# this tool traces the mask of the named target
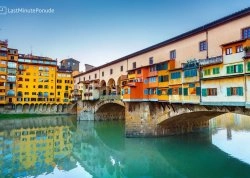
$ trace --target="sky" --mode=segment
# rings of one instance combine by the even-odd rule
[[[80,61],[80,71],[83,71],[85,63],[98,66],[166,40],[213,21],[248,7],[250,7],[250,0],[154,0],[0,0],[0,5],[9,9],[9,13],[5,14],[0,14],[0,40],[8,39],[9,43],[9,47],[18,49],[19,53],[45,56],[60,60],[71,57]],[[55,13],[11,13],[11,10],[18,8],[29,9],[53,9]]]

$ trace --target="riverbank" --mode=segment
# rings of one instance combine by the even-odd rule
[[[72,116],[75,114],[36,114],[32,113],[32,114],[25,113],[21,114],[22,113],[12,114],[4,114],[0,113],[0,120],[11,119],[19,119],[34,118],[42,117],[55,116]]]

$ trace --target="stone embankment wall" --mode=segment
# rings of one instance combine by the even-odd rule
[[[27,105],[29,104],[20,105],[22,104],[8,106],[6,105],[1,105],[0,108],[0,113],[7,114],[28,114],[26,113],[35,114],[76,114],[76,106],[75,108],[76,103],[71,103],[73,104],[58,104],[60,105],[52,104],[35,104]]]

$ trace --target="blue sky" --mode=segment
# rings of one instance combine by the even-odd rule
[[[19,49],[19,52],[27,54],[33,51],[33,54],[47,56],[60,60],[69,57],[73,57],[81,62],[81,70],[83,70],[83,64],[86,63],[98,66],[160,42],[230,14],[250,6],[250,0],[210,0],[208,1],[196,0],[101,0],[0,0],[0,6],[5,6],[9,8],[54,8],[55,14],[14,14],[0,15],[0,39],[8,39],[10,47]]]

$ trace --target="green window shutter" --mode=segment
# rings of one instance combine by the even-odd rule
[[[213,68],[213,74],[216,74],[216,68]]]
[[[130,88],[128,88],[128,94],[130,94]]]
[[[227,88],[227,96],[231,96],[231,88]]]
[[[210,73],[210,69],[208,69],[208,75],[212,74]]]
[[[238,72],[241,73],[243,72],[243,64],[239,64],[238,67]]]
[[[157,90],[157,95],[161,95],[162,93],[162,91],[158,89]]]
[[[216,75],[217,74],[221,73],[220,72],[220,68],[218,66],[217,71]]]
[[[182,95],[182,88],[179,88],[179,95]]]
[[[233,66],[230,66],[230,71],[231,75],[233,73],[235,73],[234,68],[235,68],[234,64]]]
[[[158,81],[161,82],[161,76],[158,76]]]
[[[187,96],[188,94],[188,88],[184,88],[183,90],[184,96]]]
[[[196,87],[196,95],[199,96],[201,92],[201,88],[200,87]]]
[[[202,89],[202,96],[207,96],[207,89]]]
[[[239,96],[243,96],[243,87],[238,87],[237,89],[237,93]]]
[[[168,95],[172,95],[172,88],[169,88],[168,91]]]
[[[250,71],[250,62],[248,62],[247,65],[247,70]]]
[[[230,66],[227,66],[227,74],[231,74],[230,73],[231,69],[230,71]]]

